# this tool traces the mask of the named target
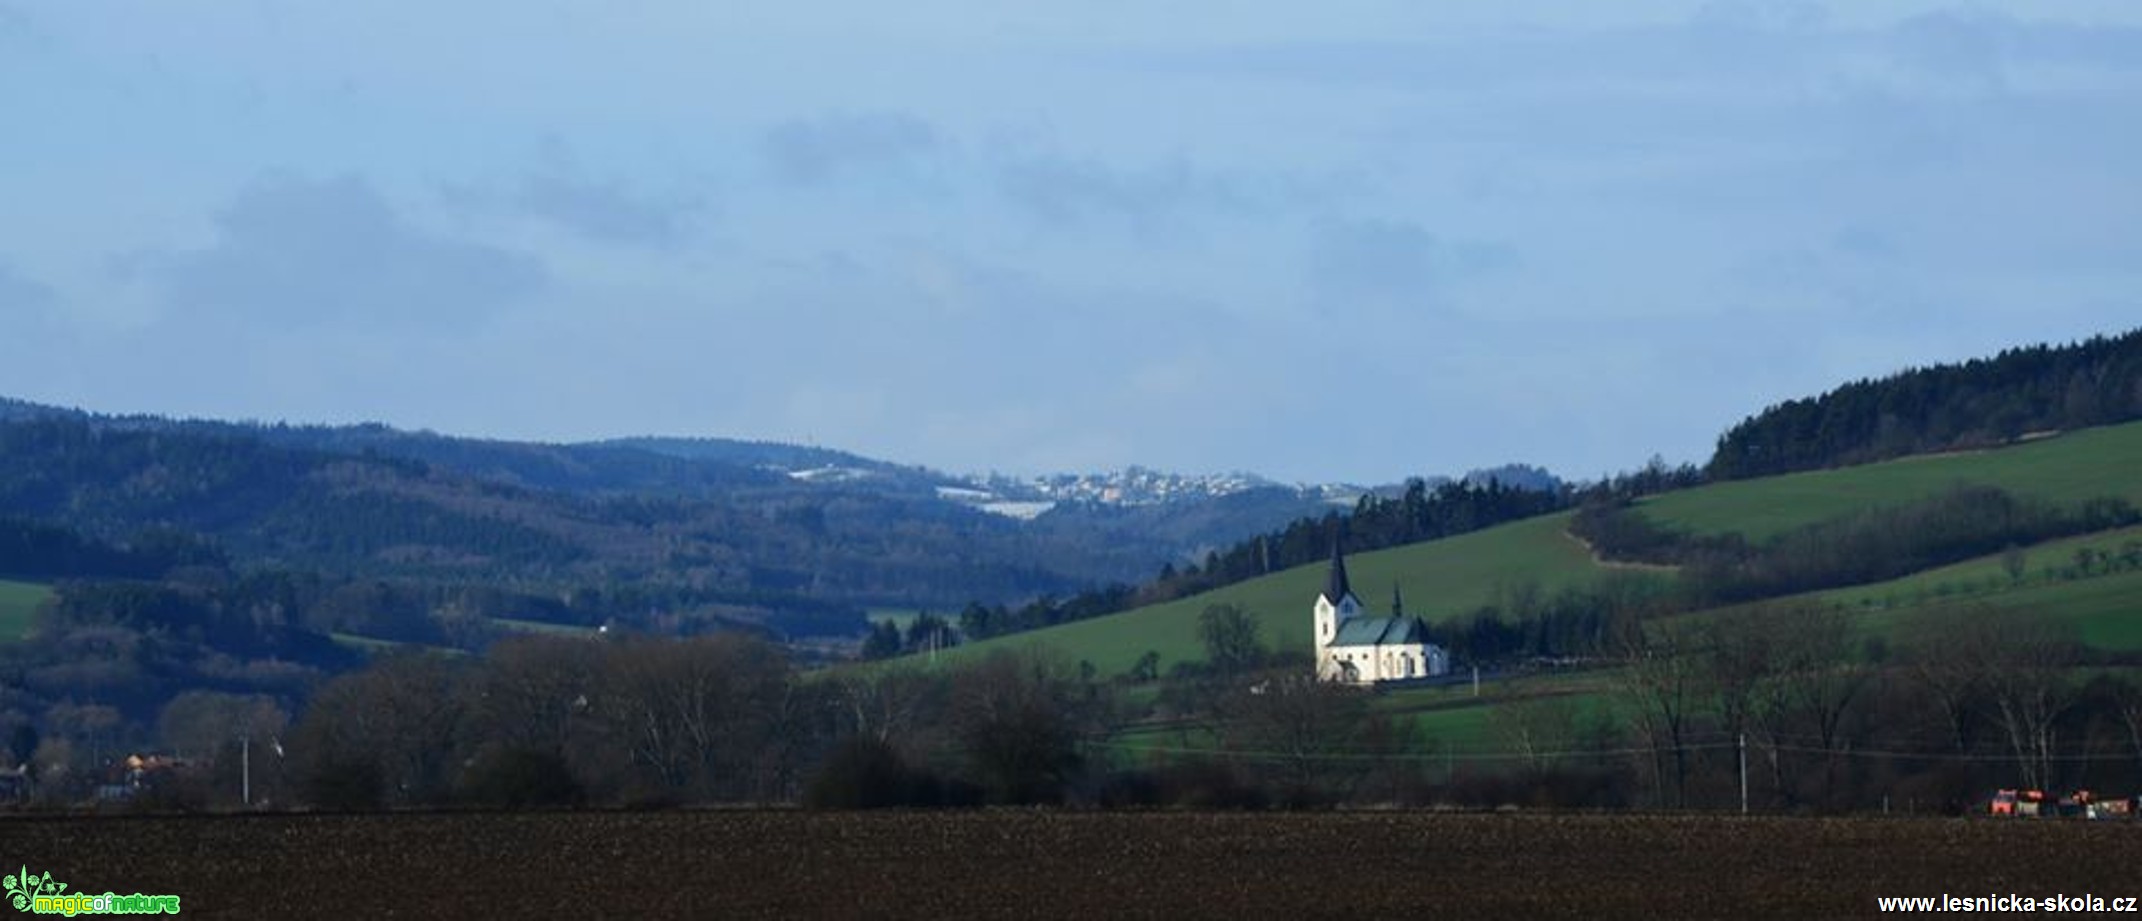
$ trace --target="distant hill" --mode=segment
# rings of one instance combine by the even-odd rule
[[[623,448],[691,461],[709,461],[738,466],[789,473],[822,470],[842,470],[913,481],[928,486],[952,482],[954,478],[919,467],[903,466],[838,450],[772,442],[716,438],[634,437],[587,443],[582,447]]]
[[[77,531],[87,539],[121,546],[151,527],[207,535],[241,566],[298,567],[334,574],[531,586],[599,585],[620,580],[651,586],[683,586],[700,595],[774,613],[789,600],[952,610],[969,602],[1008,603],[1145,579],[1167,565],[1330,507],[1314,492],[1274,486],[1146,504],[1044,503],[1033,521],[993,513],[960,478],[829,449],[709,438],[639,438],[580,444],[525,443],[405,431],[383,425],[313,426],[99,414],[0,398],[0,514]],[[40,563],[38,575],[64,574]]]
[[[330,573],[517,585],[600,586],[616,582],[677,586],[777,613],[785,596],[853,604],[951,607],[975,598],[1016,599],[1136,576],[1158,566],[1165,549],[1033,530],[923,493],[797,481],[783,473],[711,461],[688,461],[621,447],[577,448],[476,441],[374,428],[311,429],[19,411],[0,424],[0,512],[66,526],[103,541],[124,541],[146,527],[167,527],[211,536],[241,565],[299,567]]]
[[[0,426],[16,438],[0,465],[23,470],[21,482],[0,485],[0,512],[44,518],[105,540],[123,540],[144,526],[167,525],[214,535],[243,560],[351,572],[430,578],[605,579],[620,573],[750,594],[795,593],[858,604],[950,608],[972,601],[1000,603],[1143,579],[1254,535],[1349,507],[1360,489],[1280,486],[1250,475],[1181,476],[1134,468],[1112,474],[1016,480],[959,476],[831,449],[736,439],[651,437],[559,444],[459,437],[376,424],[325,426],[101,414],[0,398]],[[1512,464],[1496,475],[1537,478],[1545,473]]]
[[[1994,357],[1908,370],[1888,376],[1852,382],[1816,397],[1786,401],[1747,418],[1722,435],[1706,471],[1716,479],[1735,479],[1861,463],[1913,454],[1999,445],[2035,434],[2142,419],[2142,328],[2113,337],[2100,336],[2063,346],[2040,345],[2004,351]]]

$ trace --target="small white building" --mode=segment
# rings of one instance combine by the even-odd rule
[[[1391,616],[1369,616],[1350,587],[1343,557],[1335,544],[1326,587],[1313,606],[1316,672],[1318,679],[1362,685],[1439,676],[1448,673],[1449,663],[1444,649],[1427,641],[1425,623],[1394,611]]]

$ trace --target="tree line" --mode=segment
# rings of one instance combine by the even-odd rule
[[[1272,654],[1248,611],[1215,605],[1198,619],[1210,662],[1175,675],[1157,695],[1122,693],[1152,675],[1104,679],[1032,648],[934,668],[892,666],[806,674],[771,643],[737,632],[681,639],[515,636],[474,657],[395,654],[323,681],[303,706],[265,693],[195,689],[138,718],[95,705],[57,703],[35,727],[11,727],[9,757],[32,764],[42,797],[77,802],[109,777],[98,766],[153,739],[185,762],[138,791],[143,805],[173,809],[234,805],[248,770],[256,806],[361,809],[451,804],[525,806],[795,803],[826,808],[1044,803],[1217,808],[1316,807],[1352,803],[1735,809],[1743,753],[1752,809],[1959,811],[1994,787],[2131,789],[2142,777],[2142,684],[2086,668],[2122,664],[2038,618],[1989,610],[1905,625],[1897,643],[1862,641],[1842,612],[1817,605],[1772,603],[1694,621],[1620,620],[1603,643],[1617,663],[1604,694],[1585,703],[1555,692],[1495,704],[1481,738],[1442,737],[1380,703],[1374,691],[1314,680],[1300,654]]]
[[[1636,801],[1669,808],[1732,808],[1744,754],[1751,808],[1766,810],[1836,810],[1961,811],[2001,787],[2059,792],[2088,786],[2124,796],[2142,784],[2142,684],[2097,666],[2127,664],[2122,658],[2087,649],[2063,626],[2032,613],[1981,608],[1908,622],[1897,645],[1856,637],[1847,613],[1816,603],[1758,605],[1693,624],[1647,623],[1626,637],[1615,693],[1641,757]]]
[[[0,515],[0,577],[37,581],[68,579],[156,579],[180,567],[228,567],[228,557],[214,542],[182,530],[160,526],[146,527],[117,543],[88,537],[73,529],[25,517]]]
[[[1704,535],[1663,528],[1626,499],[1589,503],[1572,518],[1570,531],[1587,542],[1603,559],[1680,567],[1686,608],[1725,604],[1878,581],[2065,536],[2097,532],[2142,522],[2142,514],[2122,497],[2097,497],[2071,506],[2014,495],[1995,486],[1963,485],[1911,502],[1863,509],[1784,532],[1760,544],[1736,532]]]
[[[2080,428],[2142,419],[2142,328],[2115,336],[2097,336],[2064,346],[2042,345],[2004,350],[1993,358],[1913,369],[1881,378],[1857,380],[1816,397],[1784,401],[1746,419],[1724,432],[1706,469],[1711,478],[1728,480],[1863,463],[1911,454],[2004,444],[2030,433]]]

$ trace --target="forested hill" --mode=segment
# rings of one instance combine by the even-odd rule
[[[272,445],[333,454],[372,455],[417,461],[500,484],[589,495],[700,497],[726,495],[741,489],[781,488],[790,484],[787,471],[832,467],[849,472],[876,491],[925,496],[953,478],[918,467],[906,467],[832,450],[739,440],[642,438],[578,444],[555,444],[458,437],[423,431],[406,431],[375,423],[336,426],[272,424],[213,420],[179,420],[143,415],[110,416],[0,398],[0,421],[81,421],[101,430],[180,433],[256,440]]]
[[[1737,424],[1722,436],[1706,471],[1713,479],[1738,479],[1864,463],[1912,454],[2001,445],[2035,432],[2064,430],[2142,419],[2142,328],[2115,336],[2099,336],[2064,346],[2041,345],[2004,351],[1992,358],[1909,370],[1883,378],[1856,381],[1819,396],[1777,404]]]
[[[469,583],[565,587],[627,582],[690,588],[697,595],[779,610],[785,597],[858,605],[951,606],[979,597],[1009,600],[1071,590],[1156,569],[1163,555],[1151,548],[1039,529],[926,496],[794,481],[783,475],[730,466],[729,488],[703,496],[595,495],[525,486],[469,474],[450,466],[370,451],[342,452],[289,446],[225,424],[113,425],[76,415],[35,413],[0,421],[0,514],[77,531],[91,539],[133,546],[144,532],[164,528],[210,537],[239,566],[297,567],[326,573]]]
[[[721,439],[633,439],[587,444],[548,444],[459,437],[373,425],[321,426],[101,414],[0,398],[0,520],[12,516],[19,540],[0,532],[0,573],[54,577],[158,571],[157,559],[119,559],[143,546],[162,547],[174,536],[200,535],[241,569],[295,568],[329,575],[548,590],[625,582],[768,613],[838,606],[953,609],[971,602],[1011,603],[1143,579],[1195,550],[1228,543],[1324,507],[1316,496],[1280,487],[1127,509],[1069,503],[1033,521],[1012,520],[947,496],[958,481],[942,473],[823,448]],[[80,547],[54,535],[80,535]]]

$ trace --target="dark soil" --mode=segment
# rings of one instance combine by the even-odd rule
[[[1934,819],[1812,819],[1699,816],[1490,815],[1401,812],[1276,814],[1018,812],[822,813],[783,811],[139,817],[0,817],[0,866],[50,872],[76,891],[180,895],[185,917],[307,916],[432,918],[579,917],[1405,917],[1858,917],[1874,915],[1876,895],[2142,895],[2142,824]]]

